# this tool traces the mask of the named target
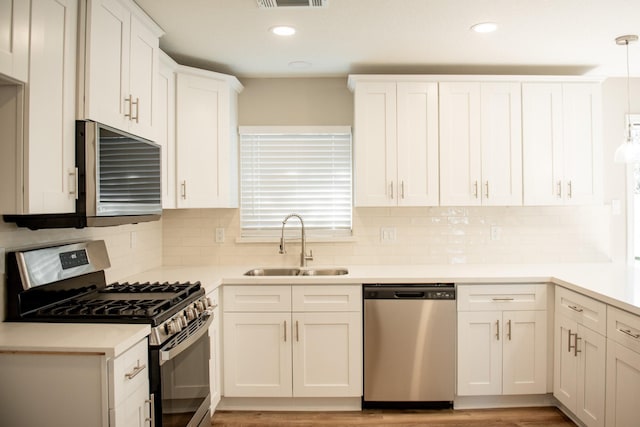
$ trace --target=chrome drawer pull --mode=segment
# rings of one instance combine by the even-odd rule
[[[568,309],[569,308],[575,311],[580,313],[584,311],[582,308],[576,306],[568,305]]]
[[[130,373],[126,373],[125,376],[128,379],[132,379],[135,377],[146,368],[146,365],[144,364],[140,365],[139,361],[138,359],[137,366],[133,368],[133,369]]]
[[[640,334],[636,334],[632,332],[630,331],[632,330],[619,329],[617,330],[635,339],[640,339]]]
[[[508,331],[507,335],[510,342],[512,339],[512,327],[511,320],[508,320],[508,324],[507,322],[508,327]]]
[[[512,297],[493,297],[492,300],[495,301],[512,301],[515,299]]]
[[[496,320],[496,338],[499,342],[500,338],[500,331],[499,320]]]
[[[288,341],[287,340],[287,323],[285,319],[284,324],[284,342]]]

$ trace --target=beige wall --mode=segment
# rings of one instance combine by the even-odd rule
[[[626,80],[612,79],[603,84],[603,160],[604,194],[602,205],[593,207],[417,208],[354,208],[354,241],[341,243],[311,242],[316,264],[366,264],[534,262],[583,261],[623,261],[625,256],[625,166],[612,163],[613,153],[622,136],[626,106]],[[168,265],[209,264],[296,264],[298,247],[293,243],[287,256],[278,255],[277,242],[261,243],[238,243],[239,217],[237,209],[215,210],[178,210],[165,212],[163,232],[164,251],[163,262]],[[239,103],[239,124],[244,125],[320,125],[353,123],[353,97],[346,87],[346,79],[246,79]],[[381,243],[380,227],[397,227],[397,240],[392,243]],[[622,201],[622,215],[611,216],[610,208],[612,198]],[[214,231],[217,226],[225,229],[226,241],[222,244],[214,243]],[[492,241],[489,234],[491,224],[502,228],[500,241]],[[635,79],[633,89],[638,94],[640,79]],[[640,111],[640,105],[634,105],[635,110]]]

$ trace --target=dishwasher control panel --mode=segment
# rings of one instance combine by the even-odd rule
[[[456,300],[456,293],[455,284],[451,283],[437,283],[435,284],[370,284],[364,285],[363,294],[364,299],[392,299],[401,300],[405,299],[410,300],[420,299],[425,300]]]

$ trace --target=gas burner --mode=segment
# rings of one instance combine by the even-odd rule
[[[114,283],[108,286],[99,292],[108,293],[178,293],[185,292],[189,295],[197,291],[200,287],[199,282],[195,283],[185,282],[187,283],[178,283],[180,282],[170,283],[166,282],[162,283],[158,282],[150,283],[151,282],[141,283],[137,282],[133,283],[126,282],[124,283]]]

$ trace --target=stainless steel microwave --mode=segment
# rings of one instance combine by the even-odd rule
[[[96,122],[84,121],[76,121],[76,144],[77,190],[76,208],[75,213],[19,215],[4,215],[4,220],[31,229],[56,228],[77,228],[103,226],[109,226],[158,220],[162,212],[161,193],[161,147],[156,143]]]

